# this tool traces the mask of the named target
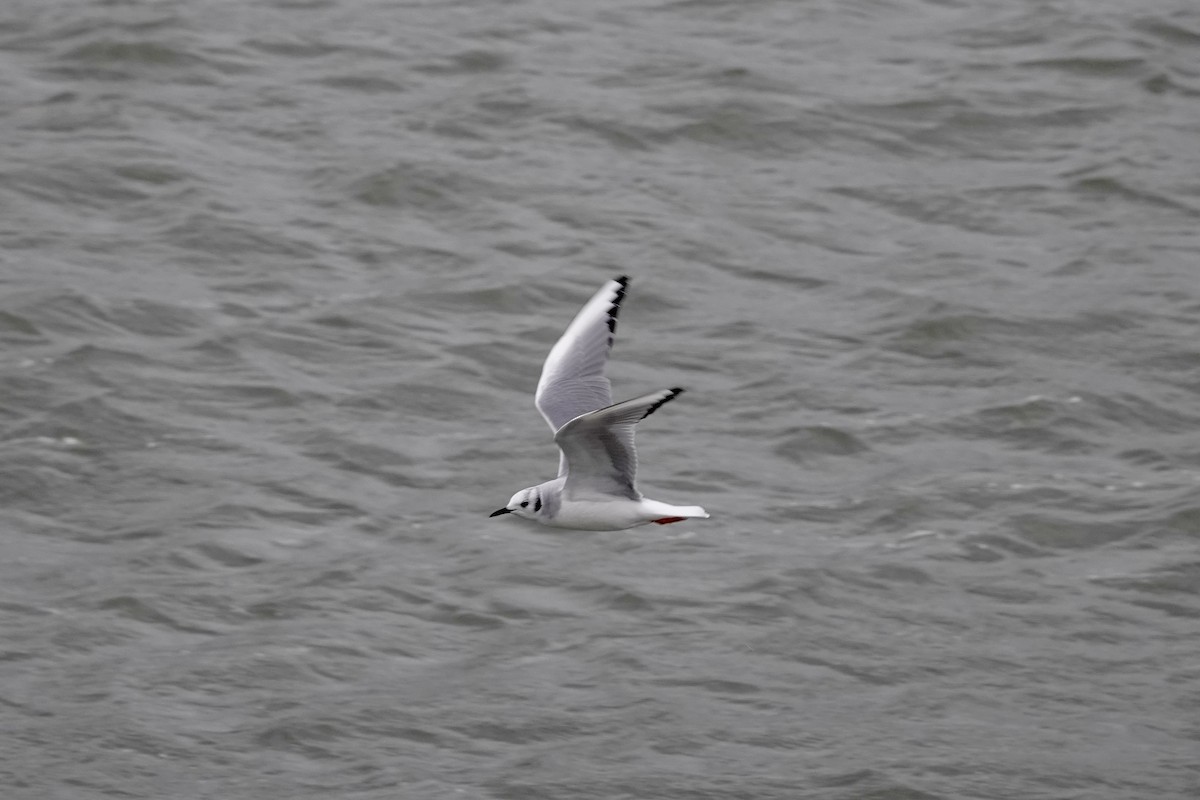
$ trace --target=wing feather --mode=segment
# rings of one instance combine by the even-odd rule
[[[636,487],[637,456],[634,441],[635,425],[684,391],[680,387],[662,390],[586,413],[571,420],[562,426],[555,436],[567,468],[564,490],[568,497],[584,494],[615,494],[637,499],[641,496]]]
[[[535,395],[535,404],[552,429],[556,432],[573,418],[612,404],[611,385],[604,372],[615,334],[617,317],[630,280],[623,276],[606,282],[580,311],[551,350],[545,362]]]

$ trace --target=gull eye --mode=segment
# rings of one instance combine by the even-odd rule
[[[529,505],[528,501],[524,501],[519,505],[523,508],[527,507]]]

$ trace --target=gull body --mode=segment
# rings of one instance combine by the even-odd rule
[[[547,356],[535,396],[536,406],[550,426],[561,452],[558,477],[515,493],[506,506],[490,516],[510,514],[553,527],[588,530],[618,530],[652,523],[665,524],[710,516],[700,506],[677,506],[643,497],[636,487],[637,454],[634,445],[634,425],[683,392],[681,388],[663,389],[613,405],[609,380],[603,374],[614,339],[617,317],[629,283],[627,276],[607,281],[578,314]]]

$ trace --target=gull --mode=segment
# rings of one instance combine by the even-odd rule
[[[710,516],[700,506],[677,506],[644,497],[636,487],[637,456],[634,441],[634,426],[684,391],[680,388],[663,389],[613,405],[610,382],[603,374],[614,339],[618,314],[631,280],[626,276],[607,281],[579,312],[547,356],[535,394],[535,405],[549,424],[561,453],[557,478],[516,492],[505,506],[489,516],[510,514],[553,527],[584,530],[619,530],[652,523],[667,524]]]

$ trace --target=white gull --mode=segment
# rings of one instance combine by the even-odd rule
[[[535,395],[535,404],[550,426],[561,452],[557,478],[514,493],[507,505],[489,516],[510,514],[553,527],[589,530],[618,530],[653,523],[665,524],[710,516],[700,506],[676,506],[643,497],[636,487],[637,454],[634,444],[634,425],[683,392],[680,388],[664,389],[613,405],[610,382],[603,374],[614,339],[619,310],[630,281],[625,276],[606,282],[577,315],[547,356]]]

